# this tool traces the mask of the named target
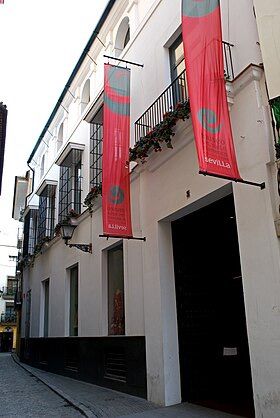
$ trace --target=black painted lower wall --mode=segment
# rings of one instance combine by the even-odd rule
[[[21,339],[20,355],[21,361],[38,368],[51,372],[63,375],[134,395],[145,398],[147,397],[146,378],[146,363],[145,340],[144,336],[135,337],[117,336],[112,337],[69,337],[37,338]]]

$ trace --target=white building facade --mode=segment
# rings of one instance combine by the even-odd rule
[[[144,68],[127,64],[131,69],[131,146],[163,120],[165,111],[172,111],[177,103],[186,102],[187,96],[181,35],[181,0],[111,0],[64,89],[27,162],[33,174],[33,192],[28,196],[24,216],[22,341],[21,350],[22,359],[42,368],[142,396],[157,404],[168,405],[188,401],[249,416],[277,418],[280,414],[280,327],[280,248],[276,225],[279,218],[279,200],[272,124],[258,35],[252,0],[237,0],[234,4],[221,0],[226,84],[237,158],[242,177],[259,183],[265,182],[265,189],[199,175],[191,119],[179,120],[174,128],[173,149],[162,146],[162,152],[150,152],[144,165],[139,160],[131,164],[131,205],[134,237],[146,237],[146,241],[101,238],[102,230],[101,197],[96,198],[91,212],[83,203],[90,190],[98,185],[101,179],[103,80],[105,55],[142,64]],[[68,247],[60,236],[54,234],[55,225],[65,219],[71,210],[78,215],[72,243],[92,243],[92,254]],[[111,60],[111,64],[126,64]]]
[[[17,287],[17,280],[15,276],[16,270],[17,248],[11,244],[7,244],[7,237],[5,241],[5,237],[3,232],[0,235],[0,352],[6,352],[10,351],[16,347],[16,331],[17,319],[14,307],[14,298]]]

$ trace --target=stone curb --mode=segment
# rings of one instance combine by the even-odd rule
[[[88,418],[97,418],[97,416],[89,409],[83,405],[55,386],[44,379],[40,376],[38,376],[36,372],[32,369],[32,370],[27,366],[19,361],[18,357],[14,352],[11,356],[15,363],[17,364],[23,369],[38,379],[38,380],[63,399],[82,414],[84,416]]]

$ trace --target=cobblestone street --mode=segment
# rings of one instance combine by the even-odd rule
[[[62,376],[42,371],[19,362],[15,355],[0,353],[0,389],[2,396],[0,411],[0,417],[8,418],[13,417],[80,417],[85,416],[89,418],[132,418],[136,417],[147,418],[237,418],[237,416],[186,403],[162,408],[143,399]]]
[[[72,406],[42,383],[35,377],[34,377],[15,363],[10,354],[0,353],[0,387],[1,399],[0,416],[5,418],[14,417],[75,417],[82,417],[82,415]]]

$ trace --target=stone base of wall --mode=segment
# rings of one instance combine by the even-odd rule
[[[146,367],[145,336],[137,337],[115,336],[117,337],[79,337],[37,338],[21,339],[20,356],[20,360],[32,366],[48,371],[116,390],[140,397],[147,398]]]

